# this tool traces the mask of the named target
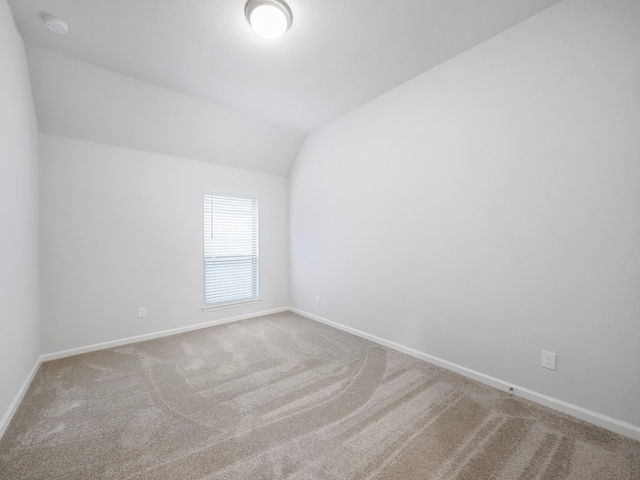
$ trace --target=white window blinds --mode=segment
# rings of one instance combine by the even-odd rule
[[[258,206],[258,198],[252,197],[204,193],[204,307],[213,307],[257,299],[259,295],[259,260],[258,235],[259,229]]]

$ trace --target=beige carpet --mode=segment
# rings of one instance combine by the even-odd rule
[[[0,478],[5,479],[368,479],[640,479],[640,444],[466,379],[413,358],[290,313],[284,313],[50,362],[43,364],[0,444]]]

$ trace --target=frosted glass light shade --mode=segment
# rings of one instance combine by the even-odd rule
[[[287,4],[279,0],[249,0],[246,5],[245,10],[245,14],[248,21],[256,33],[264,38],[273,39],[280,37],[290,28],[292,21],[292,14]]]

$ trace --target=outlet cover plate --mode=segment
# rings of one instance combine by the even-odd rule
[[[552,370],[556,370],[556,354],[551,352],[543,351],[542,354],[542,358],[541,363],[542,367]]]

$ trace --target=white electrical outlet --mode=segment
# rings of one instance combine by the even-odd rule
[[[316,303],[319,304],[321,303],[321,300],[320,295],[316,295]]]
[[[146,316],[146,307],[139,307],[138,312],[138,318],[145,318]]]
[[[543,351],[542,354],[542,359],[541,363],[542,367],[552,370],[556,370],[556,354],[554,353]]]

